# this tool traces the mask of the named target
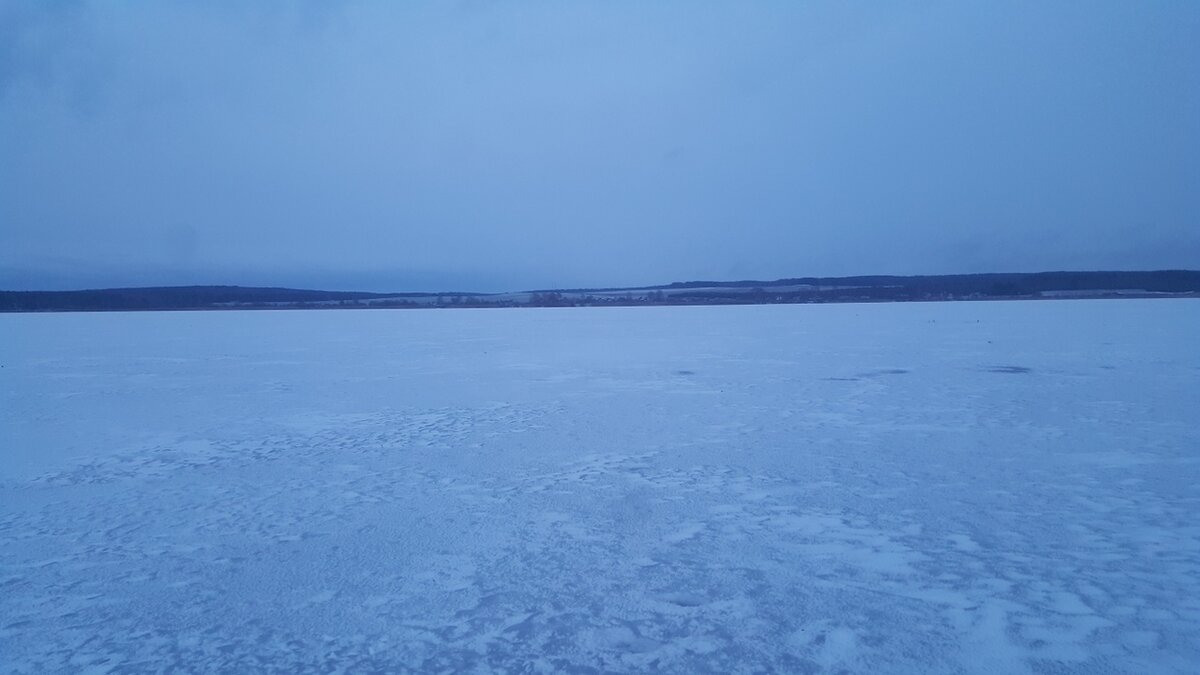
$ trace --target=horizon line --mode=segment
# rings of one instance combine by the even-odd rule
[[[1171,269],[1146,269],[1124,270],[1101,269],[1081,270],[1045,270],[1033,272],[1007,272],[1003,271],[931,274],[859,274],[840,276],[815,276],[781,277],[774,279],[696,279],[637,286],[553,287],[495,291],[468,291],[452,290],[430,291],[390,291],[334,290],[291,286],[230,284],[226,283],[97,287],[56,290],[42,289],[13,290],[0,288],[0,293],[74,293],[124,291],[136,291],[154,289],[177,289],[228,288],[320,292],[383,296],[433,296],[444,295],[467,296],[489,296],[524,293],[627,291],[663,289],[682,284],[730,284],[747,285],[809,280],[830,281],[871,278],[888,278],[903,279],[926,278],[1003,276],[1027,276],[1053,274],[1135,274],[1158,273],[1200,273],[1200,269],[1175,268]]]

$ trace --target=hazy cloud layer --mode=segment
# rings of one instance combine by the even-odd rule
[[[186,283],[239,283],[381,290],[500,289],[630,284],[698,278],[770,278],[807,275],[1200,267],[1200,4],[1191,2],[987,3],[600,2],[308,3],[28,2],[0,0],[0,289]]]

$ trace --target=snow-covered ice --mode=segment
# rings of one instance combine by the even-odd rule
[[[520,672],[1193,673],[1200,669],[1200,303],[1189,299],[799,306],[0,315],[0,671],[31,672]]]

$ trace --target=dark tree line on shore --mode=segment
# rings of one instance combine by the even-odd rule
[[[378,293],[225,286],[156,287],[65,291],[0,291],[0,312],[66,311],[118,311],[204,309],[242,309],[474,307],[523,306],[554,307],[581,305],[714,304],[952,300],[1039,297],[1048,294],[1103,297],[1109,295],[1200,294],[1200,271],[1177,271],[1129,272],[1062,272],[919,276],[870,276],[831,278],[797,278],[772,281],[696,281],[638,288],[540,290],[519,299],[511,294],[441,293]]]

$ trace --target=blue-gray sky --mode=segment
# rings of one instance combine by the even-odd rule
[[[0,0],[0,289],[227,283],[372,290],[500,290],[820,275],[1200,267],[1200,2],[599,2],[60,2]]]

